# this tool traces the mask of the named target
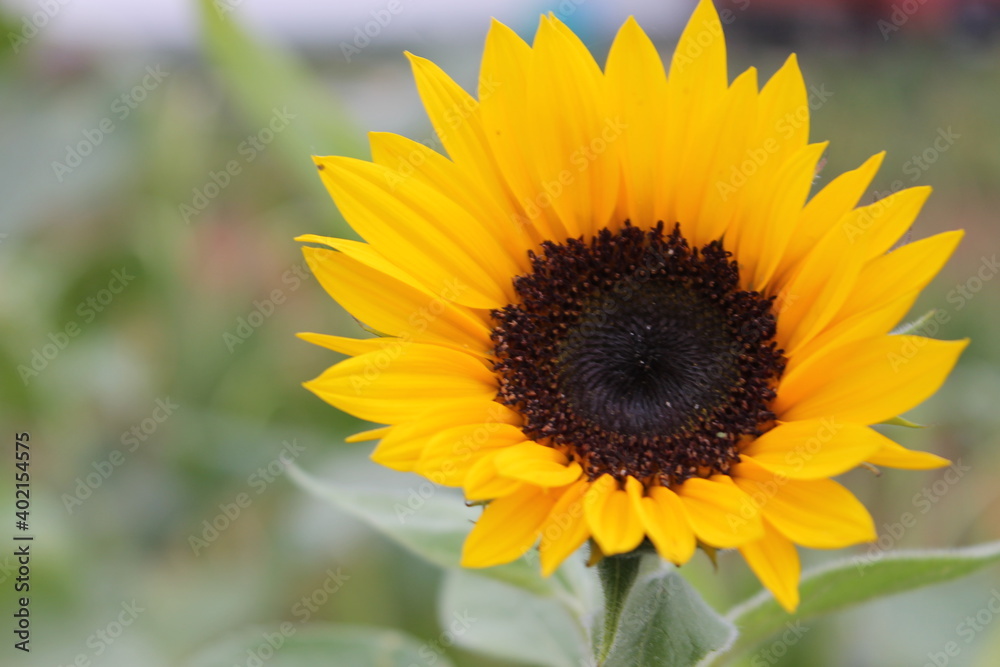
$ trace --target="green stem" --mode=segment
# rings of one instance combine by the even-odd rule
[[[604,608],[603,627],[599,642],[596,647],[597,664],[602,665],[608,656],[615,639],[626,599],[636,579],[641,561],[641,554],[633,553],[603,558],[597,566],[604,595]]]

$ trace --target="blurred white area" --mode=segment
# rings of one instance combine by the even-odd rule
[[[478,41],[485,34],[490,17],[496,17],[523,35],[532,36],[539,14],[553,12],[585,38],[610,36],[627,16],[634,15],[648,31],[660,34],[678,32],[696,0],[478,0],[345,0],[321,2],[314,0],[212,0],[217,11],[256,32],[280,41],[316,45],[364,40],[366,31],[378,49],[417,44],[425,40],[461,42]],[[7,14],[28,31],[31,23],[39,30],[36,39],[66,47],[110,50],[167,47],[193,48],[198,42],[199,29],[196,0],[149,0],[137,3],[131,0],[0,0]]]

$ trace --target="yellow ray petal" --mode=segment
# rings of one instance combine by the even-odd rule
[[[903,295],[921,291],[938,273],[953,253],[965,233],[961,229],[939,234],[907,244],[887,254],[874,258],[862,270],[856,288],[838,315],[837,320],[845,319],[859,313],[871,312],[882,307]]]
[[[404,343],[399,338],[391,337],[379,337],[364,339],[359,339],[309,332],[297,333],[297,337],[305,341],[339,353],[351,356],[355,356],[398,346]]]
[[[537,540],[541,526],[562,494],[564,489],[544,490],[533,487],[525,487],[512,495],[497,499],[489,504],[465,541],[461,563],[463,567],[478,568],[494,566],[512,561],[523,555]]]
[[[642,524],[626,492],[618,488],[617,482],[609,475],[605,474],[592,483],[584,502],[585,517],[591,534],[605,555],[612,555],[632,551],[642,542],[644,535]]]
[[[768,470],[792,479],[821,479],[841,474],[859,465],[883,447],[888,439],[868,427],[831,419],[781,423],[752,442],[741,453]]]
[[[370,455],[373,461],[390,468],[406,472],[413,471],[418,462],[427,443],[436,435],[447,428],[467,424],[503,424],[520,425],[522,417],[510,409],[491,400],[461,399],[436,404],[431,411],[414,420],[394,426]]]
[[[693,246],[701,246],[722,237],[739,207],[739,192],[746,180],[745,172],[753,162],[748,160],[746,149],[756,112],[757,88],[757,71],[752,68],[737,77],[716,106],[695,122],[685,150],[683,173],[678,176],[678,187],[675,194],[677,215],[686,236]]]
[[[919,291],[913,291],[868,312],[856,314],[846,319],[840,320],[838,315],[826,329],[791,352],[785,354],[788,360],[785,373],[789,374],[801,363],[812,358],[824,355],[827,351],[854,341],[879,337],[889,333],[893,328],[910,310],[919,295]],[[845,305],[849,305],[851,297],[849,297]],[[862,285],[859,277],[858,286]]]
[[[417,418],[445,402],[476,398],[488,401],[495,396],[497,388],[495,376],[482,362],[467,354],[439,346],[399,341],[397,345],[351,358],[338,363],[304,386],[335,407],[362,419],[378,423],[395,424]]]
[[[630,476],[627,481],[626,488],[635,511],[639,516],[645,532],[653,543],[661,557],[678,565],[686,563],[692,556],[696,547],[695,535],[688,521],[681,501],[675,493],[666,487],[656,486],[649,489],[645,497],[642,493],[642,485]]]
[[[552,206],[541,207],[536,200],[538,187],[532,162],[533,158],[530,144],[522,139],[528,135],[530,124],[534,121],[523,112],[528,106],[527,81],[532,55],[531,48],[512,30],[494,19],[487,37],[480,72],[479,102],[483,127],[498,168],[506,184],[513,220],[521,224],[536,241],[565,239],[568,235]]]
[[[484,455],[472,465],[465,477],[463,487],[466,498],[473,501],[480,501],[489,500],[510,495],[527,486],[531,486],[514,479],[501,475],[495,464],[495,460],[502,450],[495,450]]]
[[[454,163],[469,173],[494,200],[510,211],[512,222],[520,219],[520,211],[514,202],[501,170],[494,157],[483,123],[480,103],[460,87],[441,68],[428,60],[408,53],[419,93],[436,134]],[[479,97],[484,100],[502,88],[502,84],[486,76],[479,81]]]
[[[748,496],[733,484],[728,476],[716,475],[707,479],[697,478],[688,479],[676,489],[687,519],[696,536],[704,543],[719,548],[735,547],[760,538],[763,534],[759,511]]]
[[[359,432],[345,438],[345,443],[356,443],[382,439],[390,433],[393,427],[380,427],[378,428],[372,429]]]
[[[312,234],[306,234],[295,237],[295,241],[326,245],[379,272],[387,275],[415,289],[430,292],[421,283],[384,257],[368,243]]]
[[[873,424],[898,415],[920,403],[934,393],[946,379],[968,341],[941,341],[915,336],[892,335],[856,341],[832,349],[800,363],[782,378],[772,410],[782,421],[797,421],[828,417],[864,424]]]
[[[876,539],[877,535],[872,518],[862,503],[850,492],[838,483],[828,479],[814,480],[796,480],[772,473],[751,461],[745,460],[733,467],[732,474],[736,485],[752,498],[766,520],[787,538],[802,546],[828,549],[839,548]]]
[[[492,231],[498,243],[502,244],[507,254],[517,261],[520,272],[526,272],[531,268],[526,251],[535,245],[528,237],[525,226],[516,222],[513,213],[494,200],[489,192],[467,172],[441,154],[420,143],[393,133],[373,132],[369,134],[373,162],[395,170],[399,180],[392,183],[393,190],[396,183],[408,178],[416,178],[433,188],[468,212]]]
[[[813,182],[816,165],[828,144],[824,143],[810,145],[795,152],[776,172],[773,179],[765,180],[767,190],[756,202],[746,201],[745,215],[740,216],[735,223],[737,252],[741,266],[741,276],[745,285],[759,291],[766,288],[794,231],[798,216],[805,202]]]
[[[863,241],[867,247],[866,258],[875,258],[887,252],[903,235],[911,226],[931,191],[930,187],[922,186],[899,191],[874,203],[854,210],[851,214],[851,220],[842,226],[850,242]]]
[[[927,470],[945,467],[951,464],[949,460],[929,452],[910,450],[886,438],[881,449],[868,458],[867,462],[877,466],[913,470]]]
[[[856,169],[844,173],[834,179],[810,199],[802,211],[795,226],[795,231],[780,261],[776,274],[777,279],[781,282],[839,220],[857,205],[883,161],[886,152],[882,152],[873,156]]]
[[[619,141],[624,130],[622,119],[611,114],[604,77],[586,47],[556,19],[543,17],[536,34],[528,75],[528,112],[531,119],[528,129],[536,178],[535,200],[539,207],[553,207],[569,236],[589,235],[608,225],[616,203],[619,180]]]
[[[586,480],[579,480],[568,487],[553,507],[541,527],[540,557],[543,576],[550,576],[564,560],[577,550],[591,535],[584,516],[583,499],[591,484]]]
[[[463,486],[470,468],[484,456],[514,447],[526,440],[522,431],[518,426],[493,422],[450,427],[431,437],[423,450],[414,471],[436,483],[446,486]]]
[[[721,21],[711,0],[701,0],[681,35],[672,57],[668,75],[667,94],[663,116],[664,135],[660,150],[659,163],[664,166],[656,206],[656,218],[670,225],[677,221],[677,197],[683,186],[684,169],[677,157],[682,155],[693,125],[709,109],[716,107],[727,89],[728,77],[726,58],[726,47]]]
[[[768,81],[761,90],[757,115],[757,126],[756,135],[751,143],[765,148],[775,163],[779,165],[801,151],[808,143],[810,124],[810,110],[805,83],[795,54],[791,54],[782,66]]]
[[[629,17],[620,29],[611,47],[606,67],[606,74],[609,96],[615,105],[615,113],[620,115],[625,126],[624,133],[620,140],[624,187],[619,196],[625,200],[624,214],[636,227],[647,228],[654,226],[658,221],[655,210],[657,188],[662,187],[660,180],[661,166],[659,161],[663,130],[661,111],[666,108],[666,93],[667,81],[663,65],[655,46],[642,30],[633,17]]]
[[[326,291],[340,303],[351,315],[380,332],[393,336],[405,337],[418,342],[427,342],[456,347],[477,354],[490,355],[493,345],[490,339],[490,330],[482,320],[465,309],[426,290],[416,289],[339,252],[318,248],[304,247],[303,252],[312,271]]]
[[[317,157],[316,161],[323,180],[345,218],[357,232],[381,254],[408,274],[419,279],[432,291],[456,302],[479,308],[501,307],[512,300],[511,276],[516,274],[517,265],[510,255],[500,250],[494,234],[454,203],[417,179],[393,180],[392,171],[381,165],[344,157]]]
[[[797,551],[793,543],[783,536],[765,520],[764,525],[765,536],[761,539],[741,546],[740,551],[755,574],[761,582],[774,596],[784,609],[790,613],[794,612],[799,603],[799,592],[798,587],[801,571],[800,563]]]
[[[578,480],[582,472],[579,463],[569,461],[565,454],[551,447],[547,447],[534,442],[521,442],[499,454],[495,460],[496,467],[502,476],[543,487],[566,486]]]
[[[834,227],[807,255],[778,294],[774,307],[778,312],[778,342],[789,356],[818,334],[833,319],[859,283],[858,279],[863,267],[864,255],[856,250],[839,227]]]

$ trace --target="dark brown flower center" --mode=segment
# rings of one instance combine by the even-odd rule
[[[604,230],[589,242],[572,239],[563,244],[545,242],[542,255],[531,254],[532,272],[514,279],[520,302],[493,311],[496,369],[501,380],[498,400],[522,413],[526,435],[538,441],[563,448],[582,465],[592,479],[607,472],[622,481],[629,474],[643,481],[673,485],[691,477],[726,472],[738,458],[737,443],[743,435],[759,435],[775,417],[768,409],[785,362],[774,341],[775,325],[770,298],[739,288],[738,266],[718,241],[696,250],[689,247],[678,227],[667,237],[661,226],[645,232],[627,224],[617,233]]]

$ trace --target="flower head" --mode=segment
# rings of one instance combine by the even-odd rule
[[[722,25],[711,1],[701,1],[680,40],[667,73],[652,43],[632,18],[622,26],[602,71],[580,40],[556,18],[543,16],[532,47],[496,21],[487,36],[477,100],[426,59],[410,56],[422,100],[448,156],[398,135],[371,134],[372,162],[333,156],[316,158],[320,174],[344,216],[366,243],[304,235],[306,257],[321,283],[347,311],[383,335],[364,340],[303,333],[305,339],[351,356],[305,385],[326,401],[357,417],[388,426],[354,436],[355,441],[381,439],[371,458],[394,469],[417,472],[488,504],[466,542],[463,564],[479,568],[511,561],[539,543],[542,570],[548,574],[590,538],[604,556],[631,552],[647,539],[666,560],[683,565],[699,546],[739,549],[765,586],[790,610],[798,604],[799,562],[795,545],[835,549],[876,538],[873,521],[861,503],[832,477],[865,463],[913,469],[938,467],[943,458],[905,449],[871,428],[922,402],[942,384],[965,344],[889,333],[954,250],[962,234],[950,231],[891,250],[911,225],[930,189],[912,188],[857,207],[883,157],[879,154],[809,196],[825,143],[809,144],[809,101],[794,55],[760,90],[753,68],[728,82]]]

